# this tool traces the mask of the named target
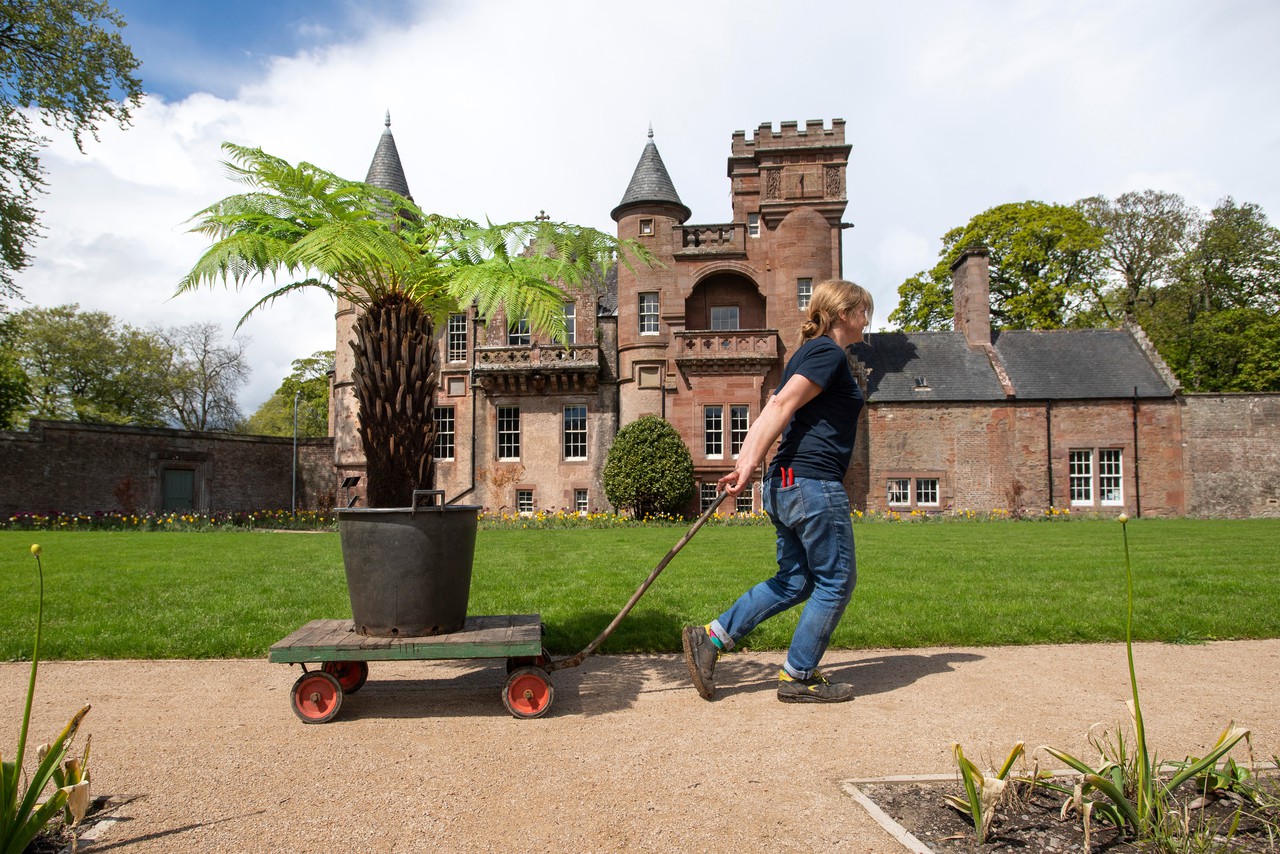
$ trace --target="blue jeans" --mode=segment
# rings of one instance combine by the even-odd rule
[[[785,487],[774,477],[765,484],[764,507],[777,531],[778,574],[748,590],[712,624],[712,631],[730,648],[765,620],[806,601],[788,651],[786,670],[794,677],[805,680],[813,674],[852,595],[856,582],[856,563],[849,502],[840,482],[797,478],[793,486]]]

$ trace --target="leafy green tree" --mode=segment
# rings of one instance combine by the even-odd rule
[[[1280,318],[1259,309],[1233,308],[1201,315],[1191,330],[1197,340],[1209,342],[1209,346],[1195,347],[1184,385],[1196,391],[1252,392],[1280,392]]]
[[[1202,225],[1201,213],[1177,194],[1151,190],[1124,193],[1112,201],[1102,196],[1094,196],[1077,202],[1076,206],[1103,236],[1102,251],[1108,269],[1115,281],[1113,286],[1094,292],[1099,320],[1116,326],[1127,316],[1134,315],[1140,307],[1150,308],[1158,299],[1162,289],[1172,281],[1179,260],[1194,248]]]
[[[328,435],[330,387],[330,373],[333,369],[335,351],[318,351],[310,356],[294,360],[291,373],[286,376],[277,390],[249,419],[245,429],[252,435],[293,436],[294,401],[297,396],[297,435],[304,437],[323,437]]]
[[[1052,329],[1070,325],[1099,285],[1103,270],[1102,234],[1078,209],[1034,201],[1000,205],[975,216],[967,225],[949,230],[943,237],[939,264],[906,280],[899,288],[900,303],[888,319],[908,331],[951,329],[953,317],[951,266],[967,247],[977,244],[990,249],[992,321],[996,327],[1019,329]]]
[[[902,301],[889,318],[909,331],[949,329],[953,316],[950,266],[966,246],[979,242],[991,248],[992,321],[998,326],[1021,328],[1111,325],[1130,315],[1146,330],[1158,352],[1188,391],[1275,391],[1280,370],[1280,234],[1258,205],[1225,199],[1206,217],[1176,194],[1148,190],[1124,194],[1111,201],[1100,195],[1081,200],[1072,209],[1032,202],[998,206],[975,217],[965,228],[948,231],[938,265],[907,280],[898,290]]]
[[[602,474],[606,496],[613,506],[630,510],[636,518],[644,518],[658,513],[677,514],[682,513],[695,491],[694,471],[691,454],[672,425],[656,415],[645,415],[621,428],[608,452]]]
[[[76,304],[46,308],[30,308],[15,315],[15,351],[32,387],[27,417],[87,422],[160,426],[167,424],[165,394],[174,355],[167,344],[158,336],[120,323],[107,312],[81,311]]]
[[[1271,225],[1261,207],[1253,203],[1238,204],[1228,196],[1214,208],[1192,252],[1185,258],[1180,270],[1181,277],[1195,292],[1199,309],[1205,311],[1239,308],[1257,308],[1273,312],[1280,311],[1280,230]]]
[[[19,295],[12,275],[30,264],[30,249],[39,231],[35,197],[45,187],[38,154],[47,141],[33,126],[29,110],[46,126],[70,133],[82,152],[86,133],[96,138],[99,125],[107,121],[126,128],[133,110],[141,104],[142,84],[135,72],[140,64],[117,30],[126,25],[122,17],[101,0],[0,0],[0,297]]]
[[[1264,212],[1255,203],[1238,204],[1228,196],[1211,212],[1193,249],[1178,260],[1174,272],[1175,280],[1163,289],[1157,302],[1138,311],[1137,317],[1161,355],[1188,391],[1278,391],[1280,368],[1280,320],[1280,231],[1270,225]]]
[[[260,298],[245,316],[299,289],[317,288],[357,306],[353,374],[370,507],[405,506],[414,489],[432,487],[434,477],[432,409],[439,357],[433,327],[461,307],[474,304],[482,317],[493,317],[502,309],[508,317],[527,317],[531,327],[564,341],[563,285],[573,289],[597,285],[603,272],[624,252],[648,261],[653,256],[636,242],[623,242],[594,229],[542,221],[480,226],[474,222],[431,214],[397,193],[344,179],[308,163],[292,164],[254,148],[225,143],[232,177],[250,188],[247,193],[228,197],[195,214],[195,230],[215,241],[178,286],[178,293],[226,282],[239,289],[250,281],[282,274],[294,280]]]
[[[18,356],[14,348],[15,324],[12,318],[0,319],[0,430],[11,430],[21,422],[30,397],[30,383],[25,372],[20,365]]]
[[[220,329],[214,324],[198,324],[168,329],[140,329],[121,323],[107,312],[83,311],[75,304],[46,308],[30,308],[13,317],[13,352],[30,385],[21,424],[32,418],[144,426],[177,426],[194,430],[230,430],[240,419],[234,396],[249,374],[243,343],[219,344]]]
[[[1261,313],[1256,313],[1240,332],[1239,339],[1243,354],[1233,378],[1223,385],[1222,391],[1253,392],[1280,392],[1280,315]]]
[[[24,116],[14,108],[0,103],[0,301],[21,295],[12,275],[30,264],[29,250],[38,235],[38,212],[34,205],[35,196],[43,190],[44,184],[38,158],[39,144],[31,138]]]

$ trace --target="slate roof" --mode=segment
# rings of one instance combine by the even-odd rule
[[[609,269],[606,275],[603,289],[597,301],[597,315],[604,317],[617,315],[618,305],[618,264],[614,263]]]
[[[993,348],[1018,400],[1062,400],[1132,398],[1136,392],[1142,398],[1170,398],[1175,390],[1165,382],[1133,335],[1125,329],[1039,331],[1004,330],[993,333]],[[868,370],[868,399],[874,402],[942,401],[999,401],[1009,399],[988,355],[981,348],[970,348],[960,332],[869,333],[867,342],[856,346],[853,353]]]
[[[993,342],[1020,399],[1041,399],[1131,398],[1136,392],[1139,397],[1172,397],[1173,393],[1131,334],[1123,329],[1085,329],[1080,330],[1022,331],[1007,330],[995,332]]]
[[[920,333],[883,332],[869,334],[865,343],[855,346],[855,355],[869,370],[867,391],[869,400],[878,402],[919,401],[1000,401],[1005,399],[1003,388],[985,353],[969,348],[962,334],[955,332],[926,332]],[[916,378],[923,378],[929,391],[916,391]]]
[[[390,128],[390,116],[388,110],[385,120],[385,126],[380,138],[364,182],[371,185],[396,192],[412,200],[395,141]]]
[[[617,222],[621,211],[632,205],[647,203],[658,203],[675,205],[681,209],[683,214],[680,221],[684,223],[691,215],[691,211],[680,199],[654,141],[651,128],[648,140],[633,174],[629,185],[621,201],[611,212],[611,217]]]

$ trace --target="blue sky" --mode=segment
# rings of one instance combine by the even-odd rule
[[[44,156],[49,186],[36,262],[17,279],[33,304],[79,303],[139,326],[214,321],[229,335],[263,289],[213,290],[170,299],[175,286],[207,245],[185,225],[194,212],[237,190],[220,167],[222,141],[256,145],[290,160],[306,160],[351,178],[364,178],[388,109],[409,185],[417,202],[445,214],[508,221],[538,214],[613,231],[609,211],[620,201],[652,124],[659,149],[694,223],[719,223],[730,217],[726,164],[733,132],[785,121],[845,119],[850,155],[843,273],[873,291],[880,323],[896,305],[898,285],[935,262],[943,233],[996,204],[1032,200],[1068,204],[1089,195],[1153,189],[1179,193],[1206,211],[1224,196],[1260,204],[1275,223],[1280,217],[1280,4],[1270,0],[895,0],[815,0],[802,4],[769,0],[648,0],[642,5],[586,0],[311,0],[118,0],[149,96],[128,131],[107,129],[80,154],[67,138],[56,137]],[[295,358],[334,347],[332,304],[321,293],[284,299],[243,323],[254,375],[239,400],[250,413],[277,388]]]
[[[109,0],[128,22],[123,35],[143,64],[141,72],[148,91],[173,102],[196,92],[207,92],[222,97],[233,97],[238,87],[264,74],[274,56],[287,56],[332,45],[359,41],[371,29],[392,25],[414,6],[409,0],[371,0],[365,3],[348,0],[127,0]]]

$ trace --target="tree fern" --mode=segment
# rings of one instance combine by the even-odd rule
[[[532,329],[565,343],[564,304],[571,292],[599,285],[613,262],[654,264],[654,256],[638,242],[622,241],[594,229],[544,221],[484,224],[425,211],[399,193],[344,179],[309,163],[293,164],[259,149],[224,142],[228,175],[248,190],[211,204],[191,217],[191,229],[213,242],[177,286],[178,294],[221,283],[239,290],[270,277],[273,287],[255,301],[241,320],[296,290],[316,288],[360,307],[353,350],[356,397],[360,406],[360,432],[367,461],[368,493],[372,507],[408,503],[413,489],[432,487],[434,426],[431,421],[437,359],[432,325],[474,304],[482,317],[526,318]]]

